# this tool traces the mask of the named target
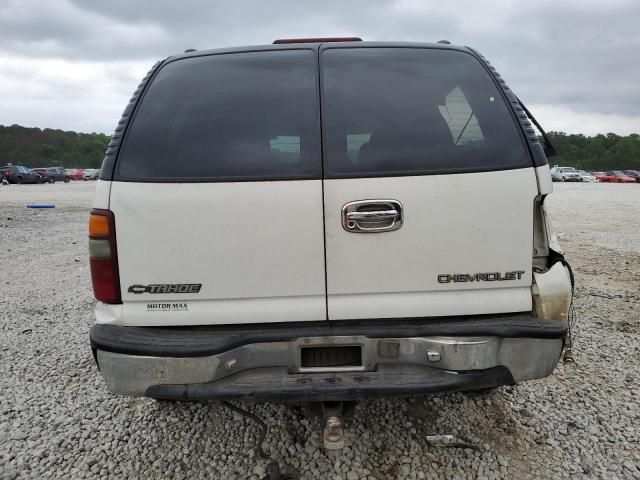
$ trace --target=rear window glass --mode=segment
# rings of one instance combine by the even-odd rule
[[[411,174],[509,169],[533,166],[514,120],[490,76],[474,57],[463,52],[433,49],[405,48],[354,48],[350,49],[326,49],[322,56],[323,103],[323,129],[325,145],[325,177],[402,175]]]
[[[160,70],[146,92],[129,128],[119,157],[115,180],[216,181],[321,178],[321,165],[316,63],[312,50],[280,51],[226,54],[189,58],[169,63]]]

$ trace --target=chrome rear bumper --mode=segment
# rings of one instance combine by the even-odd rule
[[[439,336],[396,338],[374,338],[364,335],[301,337],[284,341],[249,343],[215,354],[193,357],[150,356],[102,350],[94,345],[97,362],[109,390],[116,394],[184,399],[231,398],[247,395],[259,399],[273,398],[299,400],[312,398],[316,400],[359,398],[370,396],[405,395],[488,387],[548,376],[554,369],[560,357],[563,346],[563,337],[547,338],[484,336]],[[301,348],[328,345],[361,346],[361,365],[346,367],[304,367],[301,362]]]

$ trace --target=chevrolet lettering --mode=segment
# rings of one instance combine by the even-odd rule
[[[439,283],[461,282],[492,281],[520,280],[525,273],[525,271],[519,270],[517,271],[510,271],[503,273],[498,272],[467,274],[439,274],[437,278]]]

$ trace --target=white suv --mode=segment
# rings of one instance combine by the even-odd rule
[[[351,400],[374,396],[398,396],[492,387],[550,375],[558,361],[565,341],[572,290],[570,272],[550,232],[543,204],[552,187],[547,158],[522,105],[484,58],[470,48],[443,44],[307,41],[195,52],[169,57],[154,66],[135,93],[115,131],[104,159],[90,221],[91,272],[97,305],[90,341],[101,372],[112,393],[170,399]]]
[[[583,176],[573,167],[564,167],[554,166],[550,171],[553,181],[572,182],[583,182],[584,180]]]

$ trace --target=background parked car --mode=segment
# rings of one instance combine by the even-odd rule
[[[56,181],[63,181],[67,184],[70,180],[70,178],[66,171],[63,167],[51,167],[47,169],[52,183]]]
[[[590,173],[597,178],[596,179],[600,182],[606,182],[617,183],[617,177],[614,176],[616,175],[610,175],[607,173],[600,171],[594,171]]]
[[[571,167],[564,167],[554,166],[551,170],[552,180],[557,181],[561,181],[565,182],[570,181],[576,181],[578,182],[583,181],[581,175],[577,172],[575,168]]]
[[[68,176],[72,180],[84,180],[84,170],[78,169],[71,169],[66,171]]]
[[[44,183],[48,182],[48,179],[46,179],[38,172],[34,169],[29,169],[31,173],[37,176],[38,178],[38,182],[36,183]]]
[[[47,168],[33,168],[35,169],[31,169],[32,173],[36,173],[37,174],[41,177],[42,181],[42,183],[53,183],[53,181],[49,173]]]
[[[30,183],[42,183],[42,177],[36,173],[32,173],[31,170],[23,166],[6,166],[0,167],[0,174],[11,183],[15,184]]]
[[[98,169],[87,169],[85,170],[84,171],[84,180],[97,180],[99,176],[100,170]]]
[[[590,173],[586,171],[582,170],[578,170],[578,172],[584,182],[595,183],[598,181],[597,178]]]
[[[630,177],[634,178],[638,184],[639,182],[640,184],[640,172],[635,170],[623,170],[624,173]]]
[[[610,175],[614,175],[619,183],[635,183],[636,179],[632,177],[627,175],[622,171],[608,171],[610,172],[605,172]]]

